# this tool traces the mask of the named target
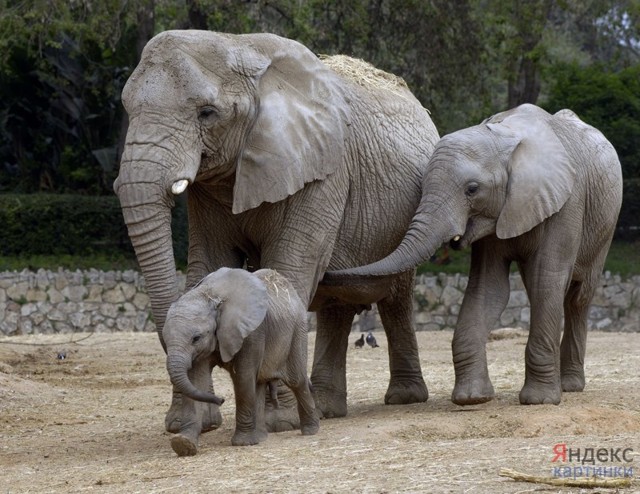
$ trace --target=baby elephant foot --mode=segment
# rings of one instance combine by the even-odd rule
[[[562,391],[567,392],[583,392],[585,385],[585,380],[584,373],[582,370],[578,372],[563,372],[561,377],[561,381]]]
[[[534,383],[525,383],[520,393],[519,398],[521,404],[526,405],[551,404],[558,405],[561,401],[561,391],[560,386],[556,385],[543,384],[538,382]]]
[[[181,434],[175,434],[171,439],[171,444],[172,448],[176,454],[180,457],[187,456],[192,456],[196,455],[197,451],[197,443],[191,439]]]
[[[461,405],[472,405],[484,403],[492,400],[495,396],[494,389],[490,380],[487,378],[483,379],[457,380],[456,384],[452,393],[451,399],[454,404]]]
[[[392,379],[390,382],[384,398],[384,403],[388,405],[408,404],[426,402],[428,399],[428,390],[423,378],[419,375],[410,379],[406,378],[402,379]]]
[[[246,446],[255,445],[259,443],[260,439],[255,431],[248,432],[244,432],[236,431],[233,436],[231,442],[233,446]]]

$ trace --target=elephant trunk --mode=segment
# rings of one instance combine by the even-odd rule
[[[210,392],[200,390],[193,385],[188,375],[188,371],[191,366],[190,359],[179,356],[175,356],[170,353],[167,358],[167,369],[172,383],[177,391],[190,398],[197,401],[213,403],[219,406],[223,404],[225,400]]]
[[[443,243],[447,242],[456,236],[464,234],[464,229],[455,227],[451,220],[453,216],[450,198],[444,198],[431,194],[423,197],[419,206],[402,241],[394,251],[384,258],[369,265],[325,273],[322,283],[326,285],[347,285],[363,278],[371,278],[382,277],[402,273],[413,269],[419,264],[429,259]]]
[[[121,175],[116,183],[115,188],[120,200],[124,218],[142,273],[145,279],[146,289],[151,301],[151,306],[157,331],[163,346],[166,350],[162,337],[162,330],[169,306],[178,298],[179,293],[171,234],[171,209],[173,205],[173,198],[158,185],[136,181],[125,181]]]

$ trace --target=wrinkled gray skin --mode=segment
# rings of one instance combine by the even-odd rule
[[[160,336],[169,306],[179,295],[171,240],[170,211],[174,203],[172,190],[178,194],[186,183],[189,220],[188,287],[220,267],[274,268],[290,280],[305,305],[319,313],[312,378],[317,406],[326,418],[346,415],[346,355],[349,331],[355,313],[376,301],[389,342],[390,380],[384,402],[397,404],[426,401],[427,389],[422,376],[412,320],[412,267],[405,273],[348,287],[316,288],[326,269],[340,269],[370,263],[387,255],[399,244],[420,200],[422,177],[438,135],[427,113],[407,89],[386,90],[358,85],[335,73],[301,44],[269,34],[231,35],[191,30],[162,32],[148,43],[121,96],[130,120],[119,176],[114,184],[151,300],[153,314]],[[294,424],[291,395],[281,395],[279,410],[267,410],[269,430],[287,430]],[[180,430],[180,393],[174,390],[174,398],[166,419],[167,431]],[[222,420],[216,405],[208,406],[201,425],[204,431],[216,428]]]
[[[236,428],[232,440],[232,445],[253,445],[265,439],[264,410],[266,387],[274,380],[279,379],[293,391],[297,401],[302,434],[311,435],[318,431],[319,423],[307,376],[307,309],[289,282],[273,270],[259,270],[253,273],[240,269],[222,268],[208,276],[198,285],[178,299],[169,309],[163,331],[163,336],[167,351],[167,369],[172,383],[182,394],[182,420],[180,432],[171,439],[173,450],[180,456],[195,454],[201,429],[202,407],[196,407],[193,400],[220,404],[224,401],[208,390],[212,367],[220,366],[229,372],[233,381],[236,404]]]
[[[470,276],[454,334],[452,346],[456,378],[451,400],[460,405],[480,403],[493,399],[494,392],[488,373],[485,348],[489,331],[494,328],[509,299],[509,266],[514,261],[520,270],[531,304],[530,331],[525,353],[526,379],[519,396],[522,404],[560,403],[562,391],[582,391],[585,385],[584,368],[588,310],[610,245],[621,203],[622,185],[620,162],[614,149],[600,132],[584,123],[572,111],[564,110],[552,115],[533,105],[522,106],[496,115],[480,124],[443,137],[436,147],[423,183],[423,198],[404,240],[393,254],[371,265],[326,275],[325,283],[336,284],[403,271],[429,258],[443,242],[451,241],[455,248],[471,245],[472,254]]]

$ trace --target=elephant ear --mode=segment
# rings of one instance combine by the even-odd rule
[[[572,193],[576,176],[576,172],[567,151],[547,121],[551,115],[532,105],[524,105],[514,110],[501,114],[499,120],[485,124],[494,132],[512,142],[515,137],[517,143],[510,155],[507,166],[508,181],[506,199],[497,222],[496,231],[498,238],[504,239],[516,237],[527,232],[561,209]]]
[[[255,276],[247,271],[240,269],[222,268],[206,277],[201,286],[208,298],[218,305],[218,323],[215,335],[223,362],[229,362],[241,348],[244,339],[251,333],[260,326],[266,316],[268,305],[268,297],[265,285]]]
[[[247,138],[237,166],[232,212],[236,214],[258,206],[264,202],[272,203],[282,200],[303,188],[306,183],[324,179],[335,171],[340,164],[344,151],[347,107],[343,99],[340,78],[323,64],[315,55],[299,43],[267,35],[255,39],[264,41],[262,46],[271,60],[268,68],[257,79],[258,99],[257,116]]]

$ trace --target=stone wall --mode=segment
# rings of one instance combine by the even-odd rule
[[[40,270],[36,272],[26,271],[0,273],[0,334],[63,333],[93,330],[99,332],[126,331],[152,331],[156,328],[150,317],[149,299],[145,292],[144,279],[137,271],[105,272],[94,270],[72,272],[63,270],[53,271]],[[640,275],[624,280],[606,273],[602,278],[590,310],[589,328],[611,331],[640,331]],[[467,276],[440,274],[436,276],[419,275],[416,280],[415,296],[417,330],[438,330],[454,327],[467,283]],[[508,305],[501,317],[500,326],[516,326],[528,328],[530,315],[527,297],[519,275],[511,275],[511,293]],[[358,317],[357,329],[382,329],[375,309]],[[184,275],[179,275],[179,282],[184,286]]]

